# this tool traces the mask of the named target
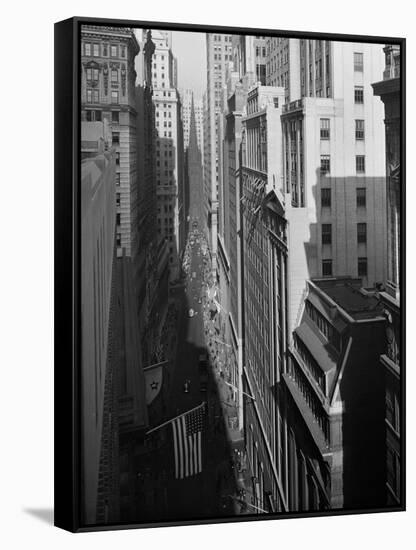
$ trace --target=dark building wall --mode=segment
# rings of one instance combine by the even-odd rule
[[[383,321],[355,325],[351,327],[351,335],[353,342],[348,360],[340,386],[340,399],[345,403],[342,418],[343,482],[344,508],[353,508],[380,507],[385,505],[385,490],[384,486],[385,474],[385,427],[384,423],[385,385],[385,375],[379,364],[379,357],[384,352],[385,342],[384,337],[385,325]]]

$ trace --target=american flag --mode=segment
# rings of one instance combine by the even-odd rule
[[[202,471],[202,450],[201,452],[203,422],[205,407],[205,402],[202,405],[180,416],[172,421],[175,463],[175,479],[181,479],[198,474]]]

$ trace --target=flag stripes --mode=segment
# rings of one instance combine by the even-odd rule
[[[202,434],[203,422],[204,404],[197,408],[184,414],[172,421],[172,427],[174,448],[175,468],[175,479],[181,479],[198,474],[202,471]]]

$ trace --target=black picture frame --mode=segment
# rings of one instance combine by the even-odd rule
[[[54,480],[55,526],[73,532],[78,532],[249,521],[385,512],[390,511],[404,511],[406,507],[406,406],[405,398],[406,376],[406,256],[406,190],[406,39],[398,37],[368,36],[252,28],[245,28],[132,20],[74,17],[55,24],[55,203],[55,330],[55,401],[54,405],[55,419],[55,476]],[[169,521],[154,521],[143,523],[124,523],[97,525],[83,525],[81,521],[80,466],[80,358],[80,288],[81,284],[80,251],[80,107],[80,29],[83,24],[117,27],[136,27],[144,29],[152,29],[270,36],[399,45],[401,50],[400,92],[401,100],[401,162],[400,278],[401,360],[400,384],[402,400],[400,416],[401,422],[400,455],[401,477],[401,501],[399,505],[373,509],[333,510],[321,512],[292,512],[263,515],[251,515]]]

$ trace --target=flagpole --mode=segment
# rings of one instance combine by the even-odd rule
[[[169,363],[169,360],[165,360],[158,363],[153,364],[143,368],[142,370],[145,371],[161,366],[166,365],[164,364]]]
[[[155,427],[148,431],[147,431],[145,435],[148,435],[153,432],[171,423],[177,419],[200,408],[205,405],[206,405],[206,402],[202,402],[201,404],[188,411],[186,411],[175,417]]]

